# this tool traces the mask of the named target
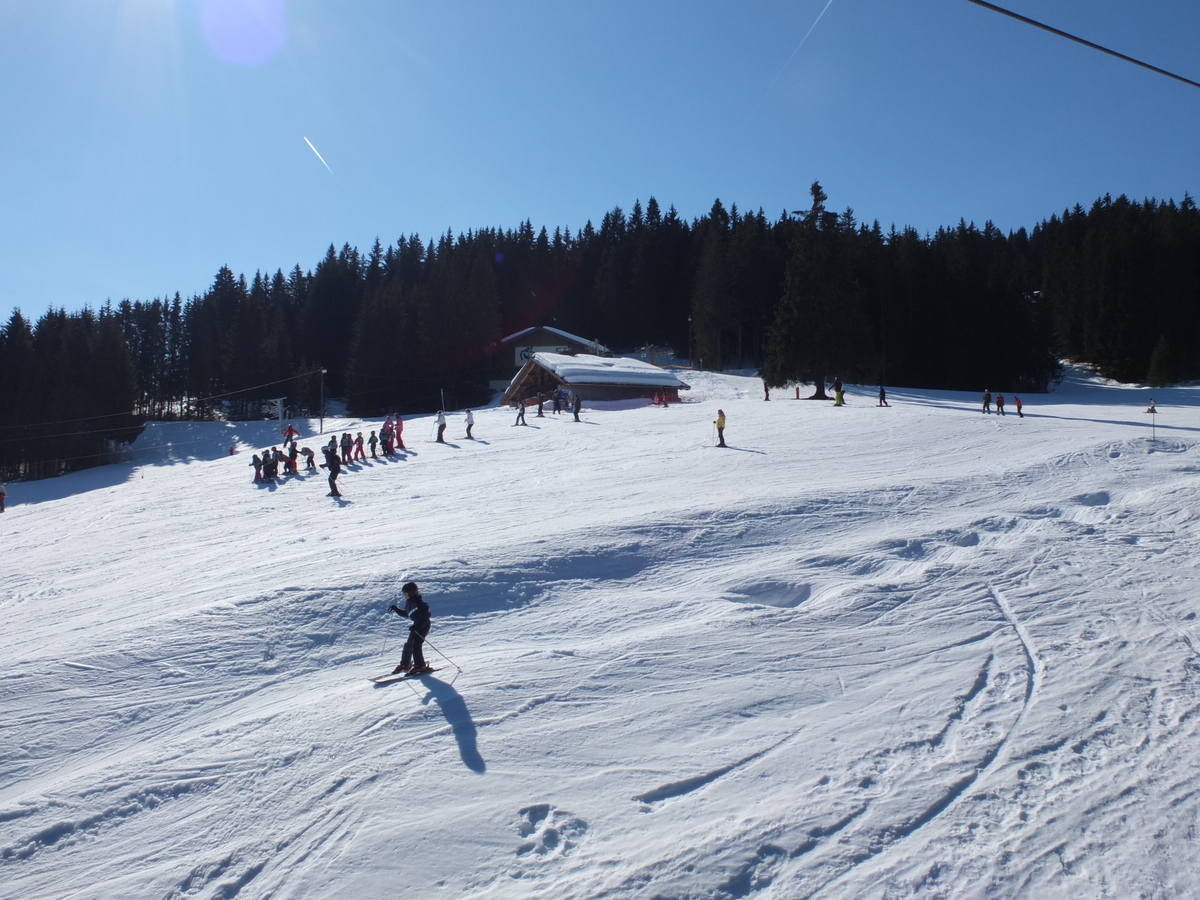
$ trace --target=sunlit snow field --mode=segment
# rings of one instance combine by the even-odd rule
[[[268,486],[253,485],[250,453],[280,440],[275,423],[151,425],[126,464],[10,488],[1,524],[0,898],[614,898],[1195,897],[1200,890],[1200,518],[1200,388],[1147,391],[1071,373],[1053,394],[1024,396],[1026,418],[981,415],[978,394],[897,390],[877,409],[874,390],[851,388],[846,408],[763,393],[757,379],[689,372],[686,401],[667,408],[593,408],[513,426],[509,409],[477,410],[474,442],[455,413],[442,446],[428,417],[406,422],[407,453],[354,466],[341,477],[342,501],[329,498],[323,472]],[[367,680],[398,662],[404,622],[386,612],[411,578],[433,607],[433,676],[378,687]],[[379,421],[326,420],[326,431],[378,429]],[[728,449],[713,448],[716,409],[726,412]],[[298,422],[309,446],[317,422]]]

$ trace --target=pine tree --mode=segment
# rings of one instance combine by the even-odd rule
[[[1177,368],[1170,340],[1167,335],[1163,333],[1156,344],[1150,360],[1146,381],[1150,386],[1159,387],[1174,384],[1177,380]]]
[[[719,199],[714,202],[707,217],[699,222],[695,233],[700,245],[693,283],[691,307],[694,353],[710,369],[723,370],[727,345],[724,341],[732,319],[730,294],[731,290],[728,257],[730,218]]]
[[[767,359],[760,373],[769,386],[778,387],[797,381],[814,383],[814,399],[825,398],[824,385],[829,378],[840,377],[849,380],[872,378],[877,368],[872,351],[870,323],[866,314],[865,293],[854,264],[855,225],[850,211],[841,217],[824,209],[827,196],[816,181],[809,189],[813,204],[800,222],[795,223],[783,293],[768,340]]]

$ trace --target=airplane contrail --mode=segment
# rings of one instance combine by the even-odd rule
[[[334,174],[328,164],[324,159],[319,152],[308,138],[304,137],[305,142],[330,173]]]
[[[815,29],[817,25],[832,4],[833,0],[828,0],[825,6],[811,26],[782,67],[776,77],[776,81],[789,66],[803,45]],[[970,2],[975,2],[975,0],[970,0]]]

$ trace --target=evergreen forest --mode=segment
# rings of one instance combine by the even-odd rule
[[[318,414],[326,397],[342,398],[352,414],[416,413],[483,403],[489,380],[503,373],[499,339],[532,325],[551,325],[622,351],[648,346],[666,347],[708,369],[756,369],[771,387],[808,383],[819,398],[827,381],[947,389],[1033,392],[1047,390],[1065,359],[1088,364],[1115,380],[1161,385],[1200,377],[1200,212],[1187,194],[1181,202],[1106,197],[1013,233],[963,222],[930,235],[858,222],[852,210],[830,211],[820,184],[812,184],[810,208],[769,217],[714,202],[707,214],[689,222],[651,200],[606,212],[598,227],[483,229],[426,240],[411,234],[388,246],[330,248],[313,268],[246,277],[222,266],[204,294],[112,303],[75,313],[52,309],[33,322],[17,310],[0,329],[0,479],[47,476],[106,461],[149,420],[265,417],[265,401],[284,396],[292,415]]]

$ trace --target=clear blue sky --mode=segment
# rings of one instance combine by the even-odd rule
[[[800,47],[828,0],[610,0],[591,2],[504,0],[0,0],[0,315],[18,307],[35,319],[48,309],[202,292],[223,264],[244,274],[314,266],[330,243],[368,248],[377,235],[385,245],[415,231],[424,237],[485,226],[581,226],[652,195],[690,219],[706,212],[715,198],[769,214],[808,206],[808,185],[819,179],[836,210],[852,207],[859,219],[929,231],[964,219],[1012,230],[1107,193],[1165,199],[1200,194],[1200,91],[957,0],[834,0]],[[1200,2],[1103,0],[1005,0],[1001,5],[1199,81]],[[251,7],[258,15],[251,28],[240,27],[234,11]]]

